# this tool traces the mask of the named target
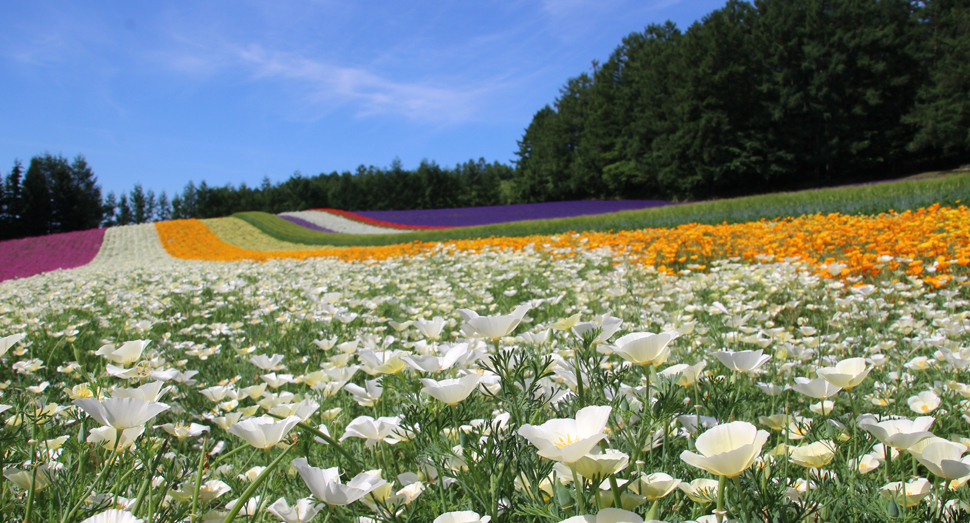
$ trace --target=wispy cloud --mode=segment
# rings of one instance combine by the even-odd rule
[[[357,105],[357,116],[396,114],[412,119],[448,123],[464,121],[474,117],[479,99],[487,88],[467,88],[444,85],[435,85],[433,81],[423,82],[414,82],[394,80],[363,68],[343,66],[290,53],[269,50],[254,44],[235,50],[240,62],[250,68],[254,79],[280,79],[294,82],[302,90],[307,101],[329,108],[351,104]]]

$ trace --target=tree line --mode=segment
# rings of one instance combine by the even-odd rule
[[[668,21],[627,36],[606,62],[567,81],[556,100],[536,113],[519,144],[515,186],[520,200],[533,202],[587,198],[617,198],[699,199],[890,178],[918,171],[956,167],[970,158],[970,0],[757,0],[752,3],[732,0],[683,31]]]
[[[243,211],[261,211],[273,213],[314,208],[336,208],[347,210],[421,209],[497,205],[511,202],[510,185],[514,176],[514,167],[503,163],[470,160],[453,168],[444,168],[431,161],[423,160],[416,169],[405,170],[397,158],[386,168],[360,166],[356,171],[305,176],[298,172],[285,181],[274,184],[266,177],[258,188],[241,185],[209,186],[204,180],[197,185],[190,181],[181,192],[169,198],[164,190],[159,195],[137,183],[129,192],[118,195],[111,191],[102,199],[100,186],[83,156],[78,155],[72,163],[63,157],[46,153],[32,159],[25,175],[21,164],[18,160],[0,187],[0,240],[95,228],[144,223],[171,219],[220,217]]]
[[[130,192],[104,198],[83,155],[72,160],[46,154],[32,158],[26,172],[18,161],[0,186],[0,239],[170,219],[226,216],[239,211],[279,212],[324,207],[354,210],[428,209],[597,198],[703,199],[891,178],[926,170],[952,168],[970,161],[970,0],[757,0],[753,3],[732,0],[682,31],[669,21],[626,36],[607,61],[567,81],[553,103],[538,110],[525,130],[512,165],[478,159],[448,169],[425,159],[416,169],[404,170],[398,158],[387,168],[360,166],[356,171],[306,176],[298,172],[274,185],[266,177],[258,187],[189,183],[170,199],[136,184]]]
[[[7,239],[97,228],[101,225],[104,215],[101,191],[93,172],[83,156],[79,154],[72,162],[61,156],[46,154],[32,158],[25,172],[23,166],[19,161],[15,161],[13,168],[0,184],[0,239]]]
[[[515,173],[514,166],[497,162],[488,163],[482,158],[477,161],[470,160],[453,168],[442,167],[426,159],[414,170],[404,169],[398,158],[387,168],[359,166],[355,172],[348,171],[306,176],[297,172],[285,181],[273,185],[266,177],[258,188],[245,185],[212,187],[204,181],[197,185],[190,181],[181,193],[171,198],[170,218],[205,218],[223,216],[242,211],[261,211],[273,213],[314,208],[334,208],[351,211],[376,210],[427,209],[495,205],[512,203],[511,187]]]

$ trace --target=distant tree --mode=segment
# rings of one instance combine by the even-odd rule
[[[14,165],[4,182],[4,207],[7,222],[0,232],[0,239],[20,238],[23,234],[23,226],[21,218],[23,213],[23,201],[22,186],[23,168],[22,164],[19,160],[15,160]]]
[[[197,216],[198,204],[198,192],[194,183],[190,180],[183,189],[181,197],[181,202],[179,206],[180,210],[179,214],[180,214],[179,218],[191,218]]]
[[[140,183],[136,183],[130,193],[129,198],[132,216],[132,222],[136,224],[146,223],[150,218],[147,198],[144,189]]]
[[[51,232],[63,232],[92,229],[100,226],[103,214],[100,188],[93,172],[82,155],[77,155],[70,165],[65,157],[46,154],[40,157],[40,163],[47,178],[51,193],[52,220]]]
[[[103,217],[102,224],[103,227],[111,227],[117,225],[116,216],[118,206],[117,197],[113,191],[109,191],[102,206],[102,213]]]
[[[928,66],[929,81],[922,85],[913,108],[906,116],[905,121],[916,126],[918,130],[909,148],[914,151],[922,151],[933,147],[948,155],[970,152],[970,3],[966,0],[927,0],[918,13],[922,22],[920,38],[923,43],[921,57]]]
[[[51,230],[54,217],[51,202],[51,190],[48,176],[45,158],[39,156],[32,159],[24,177],[23,186],[23,209],[20,219],[22,233],[26,236],[40,236],[48,234]]]
[[[177,193],[173,197],[171,203],[171,212],[170,219],[183,219],[189,217],[185,212],[182,196]]]
[[[149,189],[146,194],[146,222],[151,222],[155,221],[156,217],[157,205],[156,196],[153,190]]]
[[[560,199],[563,172],[567,172],[569,164],[569,146],[564,124],[555,109],[547,105],[534,115],[522,138],[518,143],[519,149],[516,153],[517,157],[519,199],[524,202],[540,202]]]
[[[157,201],[157,209],[155,215],[155,221],[166,221],[171,219],[172,213],[172,209],[166,193],[164,189],[160,194]]]
[[[101,203],[101,188],[97,183],[97,179],[83,155],[78,154],[70,166],[73,191],[77,194],[76,205],[72,210],[70,221],[71,225],[67,230],[85,230],[99,227],[103,217],[103,211]]]
[[[122,194],[117,205],[117,214],[116,225],[127,225],[135,223],[131,206],[127,194]]]

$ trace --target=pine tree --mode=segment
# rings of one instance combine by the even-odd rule
[[[51,192],[49,180],[46,174],[45,159],[39,156],[32,158],[23,180],[23,209],[20,219],[21,231],[24,236],[40,236],[48,234],[51,230],[54,216],[51,201]]]
[[[909,147],[914,152],[936,147],[946,155],[962,155],[962,161],[967,161],[970,150],[970,0],[927,0],[919,14],[922,22],[921,43],[921,56],[928,65],[929,80],[920,88],[915,105],[904,121],[917,126],[918,131]]]
[[[133,216],[131,206],[128,199],[128,195],[122,194],[118,202],[117,208],[118,210],[117,215],[116,224],[121,226],[135,223],[133,220]]]
[[[157,201],[157,209],[155,215],[155,221],[166,221],[172,219],[172,209],[167,196],[166,191],[163,190],[160,194]]]
[[[78,154],[70,166],[73,187],[78,196],[77,205],[72,221],[72,230],[85,230],[99,227],[104,217],[104,212],[101,201],[101,188],[97,183],[97,179],[83,155]]]
[[[102,227],[110,227],[118,225],[116,218],[116,214],[118,209],[118,204],[116,196],[114,192],[110,191],[107,195],[102,207],[102,214],[103,218],[102,223]]]
[[[23,212],[22,184],[23,168],[22,164],[19,160],[15,160],[14,165],[11,171],[7,176],[4,185],[4,192],[5,210],[7,218],[6,225],[0,233],[0,239],[9,239],[22,237],[23,233],[23,225],[21,220]]]
[[[149,219],[147,203],[147,198],[142,185],[139,183],[134,185],[134,186],[130,193],[129,199],[131,207],[132,218],[132,222],[136,224],[146,223]]]
[[[44,175],[47,179],[50,190],[51,222],[49,232],[64,232],[76,230],[78,218],[78,208],[80,204],[80,196],[75,186],[71,169],[66,158],[62,156],[54,156],[46,154],[40,158],[39,164]]]
[[[156,220],[157,203],[155,194],[153,190],[149,189],[146,194],[146,201],[145,205],[146,209],[146,222],[152,222]]]

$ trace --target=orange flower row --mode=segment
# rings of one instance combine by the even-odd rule
[[[824,276],[874,275],[885,269],[896,270],[902,265],[908,274],[921,277],[930,284],[940,285],[949,280],[950,264],[965,266],[970,262],[970,209],[964,206],[954,208],[935,206],[901,213],[886,213],[874,216],[823,215],[819,214],[777,220],[715,225],[687,224],[672,228],[658,228],[616,232],[567,233],[553,236],[495,237],[447,242],[444,246],[459,251],[479,251],[485,249],[523,249],[530,245],[561,255],[571,249],[608,248],[621,253],[631,262],[653,266],[664,272],[732,257],[755,261],[770,256],[775,260],[798,259],[813,265]],[[155,223],[162,243],[171,255],[178,258],[220,261],[244,260],[297,259],[325,256],[346,260],[380,260],[392,257],[411,256],[442,248],[440,242],[413,242],[387,246],[327,248],[293,251],[260,252],[232,246],[220,240],[203,224],[195,219]]]

